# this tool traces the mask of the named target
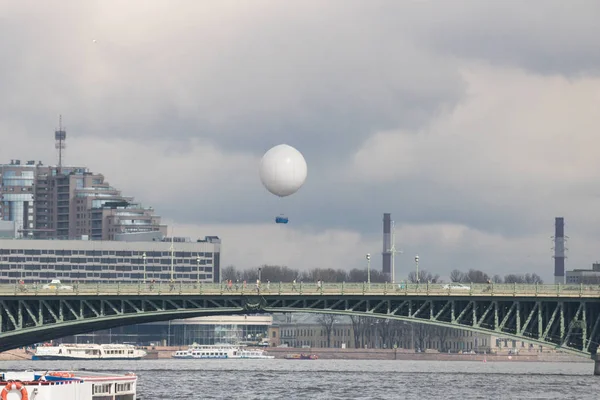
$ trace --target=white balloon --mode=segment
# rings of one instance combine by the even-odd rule
[[[282,197],[288,196],[297,192],[304,183],[307,176],[307,164],[302,154],[294,148],[286,144],[282,144],[272,148],[265,153],[261,160],[259,172],[261,180],[266,189],[273,194]]]

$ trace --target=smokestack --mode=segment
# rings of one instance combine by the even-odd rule
[[[554,272],[555,284],[558,283],[565,284],[565,275],[564,271],[565,263],[565,243],[566,241],[564,233],[564,217],[556,217],[555,220],[554,251]]]
[[[391,213],[384,213],[383,218],[383,241],[382,264],[382,270],[383,274],[387,274],[389,276],[391,273]]]

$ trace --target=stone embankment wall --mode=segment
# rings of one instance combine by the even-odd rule
[[[269,354],[279,358],[284,358],[286,354],[297,353],[317,354],[321,359],[328,359],[403,360],[456,361],[479,361],[483,362],[512,361],[555,362],[593,362],[585,358],[564,353],[548,352],[541,353],[537,352],[522,352],[517,355],[512,355],[505,352],[498,354],[451,354],[434,352],[418,353],[404,349],[350,349],[328,348],[266,348]],[[147,359],[160,359],[171,358],[172,353],[178,350],[185,350],[187,347],[155,347],[146,349],[148,353]]]

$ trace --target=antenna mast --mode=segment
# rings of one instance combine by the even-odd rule
[[[59,126],[58,130],[55,130],[55,148],[58,149],[58,172],[62,171],[61,170],[62,164],[62,152],[66,147],[66,132],[62,126],[62,115],[59,115]]]

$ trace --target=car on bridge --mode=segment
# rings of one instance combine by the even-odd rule
[[[48,290],[73,290],[73,286],[67,285],[62,284],[60,280],[56,279],[54,279],[48,284],[43,285],[41,289]]]
[[[450,290],[469,290],[471,289],[470,286],[461,284],[445,284],[444,286],[443,284],[443,289]]]

